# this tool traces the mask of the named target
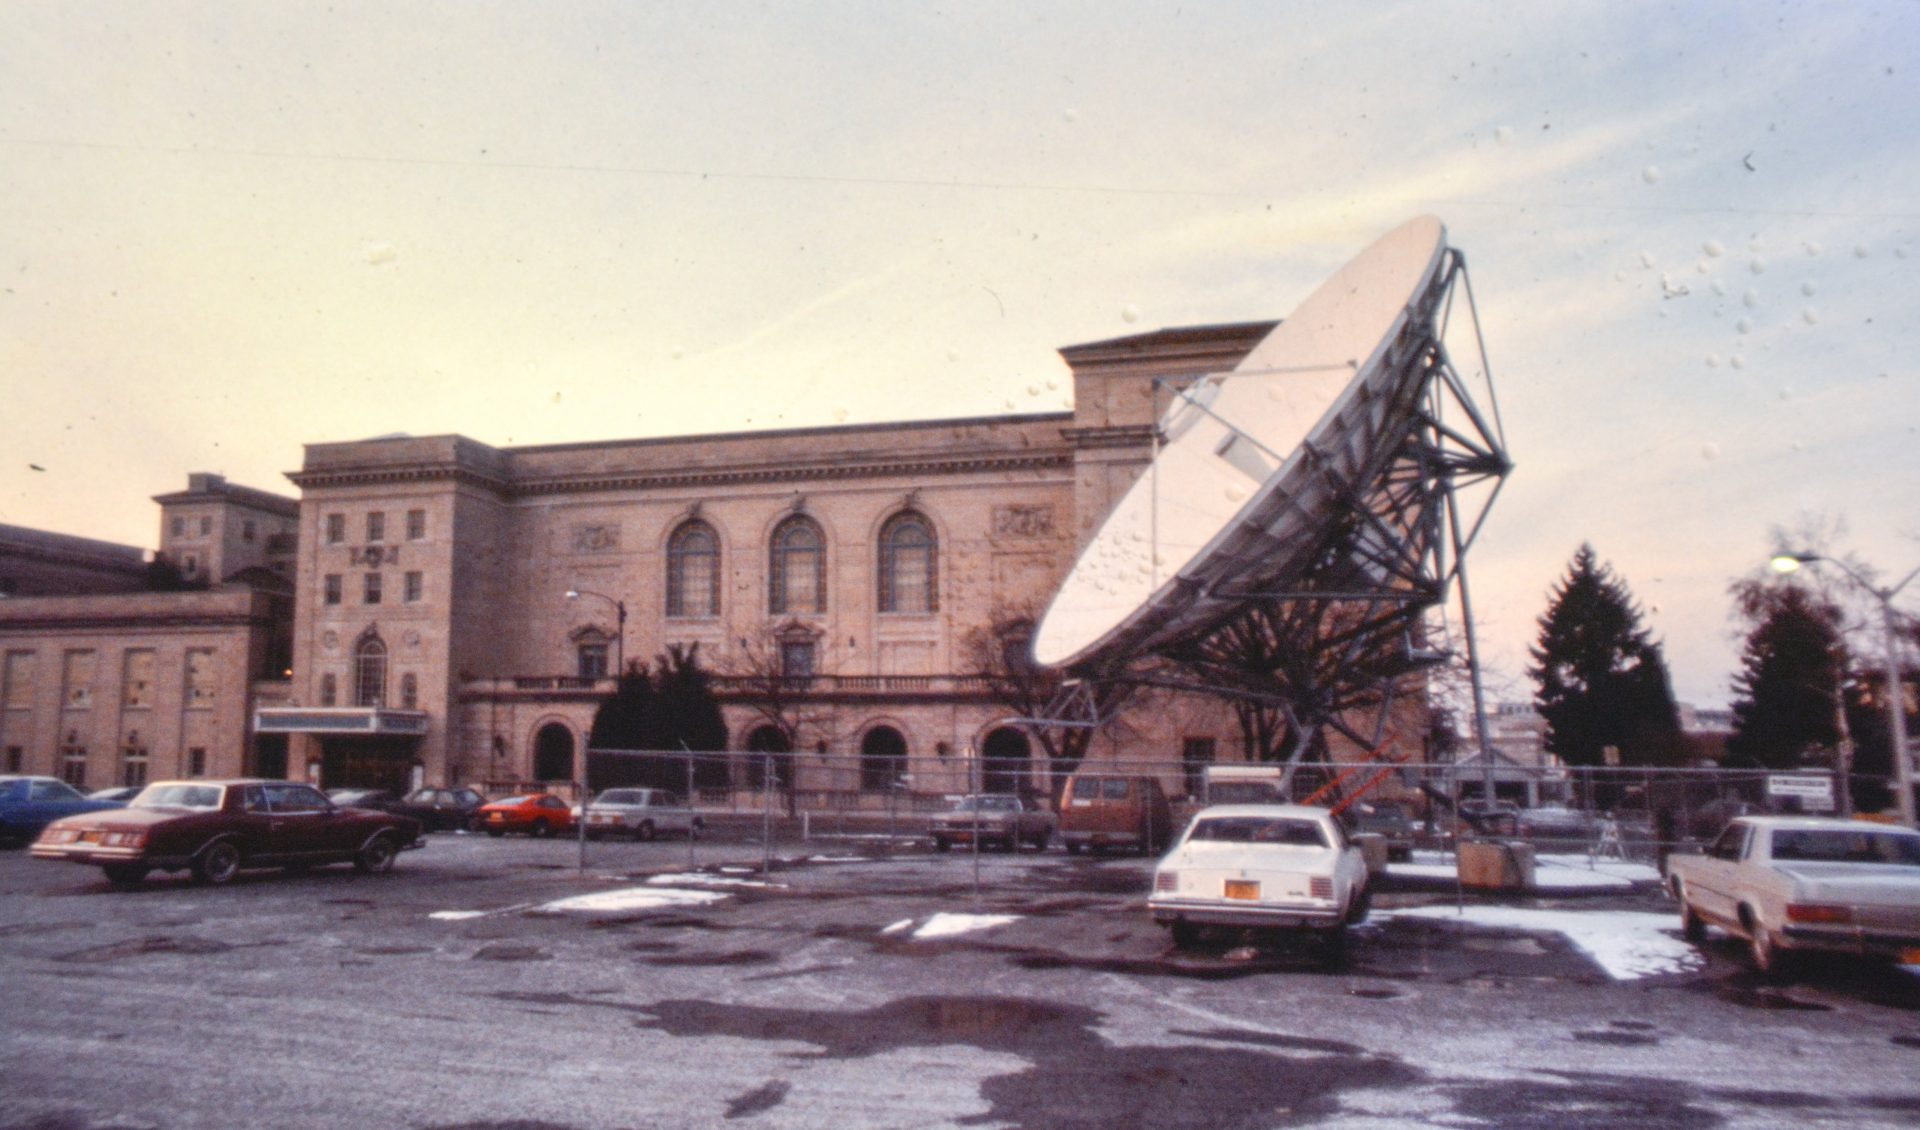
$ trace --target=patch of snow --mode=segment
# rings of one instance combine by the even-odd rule
[[[1696,949],[1678,936],[1678,915],[1620,911],[1571,911],[1492,906],[1470,906],[1465,908],[1429,907],[1374,911],[1374,919],[1413,918],[1460,921],[1469,925],[1560,933],[1616,980],[1685,973],[1701,968],[1704,960]]]
[[[921,939],[953,936],[1001,926],[1019,920],[1019,915],[987,915],[938,912],[913,932],[912,936]]]
[[[728,894],[712,891],[679,889],[667,887],[644,887],[610,891],[571,897],[544,904],[536,909],[536,913],[614,912],[709,904],[729,898]]]
[[[893,923],[881,930],[880,933],[884,935],[889,935],[901,932],[913,926],[915,921],[911,918],[907,918]]]
[[[687,884],[702,887],[720,886],[769,888],[786,886],[782,884],[734,877],[696,874],[668,874],[653,876],[646,881],[649,886],[670,886],[676,884]]]
[[[433,912],[428,917],[433,920],[452,921],[464,920],[486,916],[492,912],[477,910],[450,910]]]

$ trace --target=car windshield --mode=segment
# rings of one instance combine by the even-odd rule
[[[420,789],[408,794],[405,798],[407,802],[417,804],[434,804],[438,797],[438,790],[426,789]]]
[[[1878,831],[1785,829],[1774,832],[1771,857],[1777,861],[1806,861],[1891,864],[1920,866],[1920,836]]]
[[[1329,847],[1323,828],[1317,821],[1297,818],[1246,816],[1219,816],[1199,819],[1188,837],[1189,841],[1208,842],[1237,842],[1309,847]]]
[[[533,795],[519,795],[505,798],[491,803],[495,806],[518,806],[528,804],[537,798]]]
[[[218,810],[221,806],[223,790],[219,786],[178,784],[174,785],[156,785],[147,787],[131,803],[131,807],[142,808],[178,808],[202,810]]]

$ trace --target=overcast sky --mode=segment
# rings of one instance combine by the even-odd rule
[[[1421,211],[1439,214],[1470,265],[1516,470],[1469,565],[1486,647],[1514,694],[1548,589],[1587,540],[1644,603],[1684,700],[1724,703],[1738,652],[1725,586],[1767,555],[1769,527],[1817,512],[1846,521],[1842,546],[1899,575],[1920,558],[1920,6],[1908,3],[1459,4],[914,3],[0,3],[0,521],[151,547],[158,538],[154,496],[201,469],[289,495],[304,443],[451,431],[505,445],[1068,408],[1061,346],[1173,325],[1284,317],[1323,277],[1381,233]]]

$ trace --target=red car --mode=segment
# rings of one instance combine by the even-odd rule
[[[390,869],[399,851],[421,846],[419,822],[394,814],[338,807],[316,788],[299,782],[242,779],[173,781],[150,784],[126,807],[75,815],[51,822],[30,848],[32,857],[98,865],[115,885],[137,885],[152,870],[190,870],[197,882],[224,884],[242,869],[272,867],[295,869],[350,861],[361,872],[380,873]]]
[[[484,805],[478,811],[478,825],[490,836],[498,837],[510,832],[523,832],[536,838],[574,830],[575,820],[570,804],[550,792],[509,797]]]

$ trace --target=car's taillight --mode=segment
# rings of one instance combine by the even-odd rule
[[[1813,904],[1789,904],[1786,909],[1786,918],[1792,922],[1827,924],[1839,924],[1850,923],[1853,919],[1852,908],[1845,906]]]
[[[1311,876],[1310,881],[1310,896],[1317,899],[1325,899],[1329,900],[1333,898],[1333,882],[1330,877],[1322,876]]]
[[[1170,870],[1157,871],[1154,880],[1154,891],[1159,892],[1173,892],[1178,890],[1178,872]]]

